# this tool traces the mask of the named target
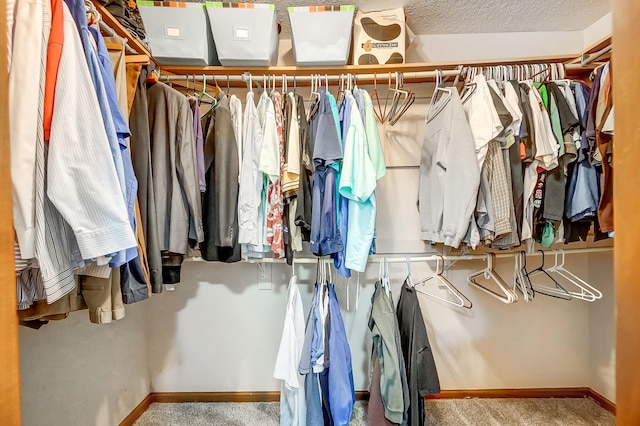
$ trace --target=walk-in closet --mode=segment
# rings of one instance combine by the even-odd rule
[[[0,12],[0,71],[1,191],[2,296],[0,300],[1,419],[7,426],[314,425],[639,425],[640,399],[637,262],[640,136],[636,118],[640,89],[637,26],[640,4],[633,0],[452,1],[248,2],[113,0],[8,0]]]

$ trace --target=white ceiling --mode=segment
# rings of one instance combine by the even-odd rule
[[[257,0],[256,3],[275,3],[278,14],[278,20],[282,26],[281,37],[290,38],[290,28],[286,9],[290,6],[355,4],[356,8],[366,11],[371,11],[404,7],[408,25],[417,35],[430,34],[485,33],[583,30],[610,11],[610,0],[421,0],[371,0],[341,1],[331,0],[327,1],[309,0]]]

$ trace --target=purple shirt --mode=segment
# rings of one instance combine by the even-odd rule
[[[202,193],[206,192],[206,185],[204,163],[204,151],[203,147],[204,145],[203,130],[201,124],[198,100],[194,98],[189,98],[190,106],[194,115],[193,124],[194,122],[194,132],[196,144],[196,159],[198,175],[199,186]]]

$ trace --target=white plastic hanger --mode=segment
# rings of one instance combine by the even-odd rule
[[[424,279],[417,281],[413,286],[416,292],[423,294],[451,305],[468,309],[471,309],[473,305],[471,301],[450,282],[442,275],[444,272],[444,258],[441,256],[436,256],[436,270],[434,274]],[[434,283],[439,286],[441,285],[445,287],[450,295],[454,298],[454,300],[448,299],[427,291],[419,289],[417,286],[426,284],[429,282]]]
[[[379,268],[379,279],[381,283],[383,289],[389,298],[391,297],[389,277],[388,271],[388,267],[387,258],[383,257],[380,263]]]
[[[533,301],[535,296],[535,292],[529,277],[526,267],[526,252],[520,251],[514,255],[514,275],[512,285],[512,289],[515,291],[519,291],[522,295],[525,302]]]
[[[541,266],[528,274],[532,287],[535,292],[548,296],[570,301],[572,298],[571,294],[550,274],[550,270],[544,268],[544,261],[545,255],[544,251],[540,250],[541,254]],[[539,282],[542,280],[553,283],[553,286],[548,285],[544,285]],[[533,279],[536,277],[541,277],[538,279]]]
[[[487,267],[482,270],[468,276],[467,280],[468,284],[474,286],[480,290],[506,304],[510,304],[515,302],[519,299],[517,295],[494,270],[494,263],[495,255],[492,253],[487,253]],[[482,277],[493,282],[499,291],[491,289],[476,281],[479,277]]]
[[[554,250],[555,260],[555,265],[547,271],[551,273],[556,273],[570,283],[576,286],[581,291],[567,291],[574,298],[590,302],[601,299],[603,295],[600,291],[576,275],[564,268],[565,258],[565,254],[564,250]]]

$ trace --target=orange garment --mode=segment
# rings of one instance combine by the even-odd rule
[[[54,105],[55,90],[59,66],[64,40],[64,20],[62,0],[51,0],[51,30],[48,43],[45,83],[44,104],[44,137],[45,141],[49,142]]]

